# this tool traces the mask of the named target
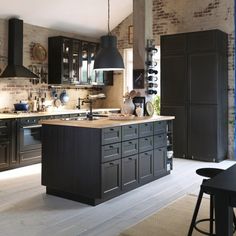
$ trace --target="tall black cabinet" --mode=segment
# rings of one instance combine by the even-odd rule
[[[180,157],[208,161],[220,161],[226,158],[227,154],[228,125],[227,110],[228,105],[227,100],[227,76],[228,72],[227,63],[227,34],[219,30],[204,31],[178,34],[161,36],[161,115],[174,115],[176,118],[174,122],[174,151],[175,157]]]

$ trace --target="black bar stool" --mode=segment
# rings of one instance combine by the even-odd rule
[[[210,193],[204,192],[200,187],[200,190],[195,208],[192,219],[188,234],[188,236],[191,236],[194,228],[199,232],[205,235],[209,235],[212,236],[216,234],[213,234],[213,222],[215,221],[214,216],[214,196],[210,194],[210,214],[210,218],[202,219],[196,221],[202,198],[203,194],[208,194]],[[196,169],[196,173],[201,176],[208,178],[212,178],[223,171],[223,169],[213,168],[202,168],[197,170]],[[204,221],[209,221],[209,232],[204,231],[198,228],[197,225],[197,224],[201,222],[206,222]],[[234,214],[233,213],[234,229],[235,231],[236,223],[236,219]],[[207,179],[203,179],[203,181],[207,181]]]

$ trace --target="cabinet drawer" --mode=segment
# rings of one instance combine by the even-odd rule
[[[121,144],[119,143],[114,143],[116,144],[111,144],[103,146],[102,147],[102,158],[101,156],[102,160],[100,161],[105,162],[118,159],[121,158]]]
[[[140,138],[139,141],[139,152],[144,152],[150,150],[154,149],[153,148],[153,136],[149,136],[149,137]]]
[[[124,141],[132,139],[138,138],[138,125],[125,125],[127,126],[123,126],[122,129],[122,141]]]
[[[102,129],[102,145],[118,142],[122,141],[121,140],[121,127],[115,127],[111,128],[108,128]]]
[[[139,137],[143,137],[153,135],[153,123],[151,122],[147,123],[144,123],[139,125]]]
[[[135,139],[133,140],[122,142],[122,157],[124,157],[136,154],[138,153],[139,144],[138,143],[138,139]]]
[[[166,121],[156,121],[158,122],[154,122],[154,134],[156,134],[165,133],[166,131]]]
[[[164,134],[154,135],[154,148],[156,148],[163,147],[167,145],[167,138],[165,132]]]

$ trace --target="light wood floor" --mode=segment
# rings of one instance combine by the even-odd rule
[[[202,167],[210,167],[227,168],[236,162],[230,161],[226,161],[219,163],[210,163],[179,159],[174,159],[174,169],[171,174],[158,180],[127,193],[95,207],[56,197],[45,194],[45,187],[41,185],[41,165],[39,164],[4,172],[0,172],[0,236],[55,236],[115,236],[125,229],[145,218],[183,195],[190,193],[198,193],[199,186],[201,182],[202,178],[195,174],[196,169]]]

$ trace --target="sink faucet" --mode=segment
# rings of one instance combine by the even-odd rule
[[[82,105],[85,103],[89,103],[89,114],[88,112],[87,117],[89,120],[93,120],[92,105],[92,100],[87,98],[87,99],[82,100]]]

